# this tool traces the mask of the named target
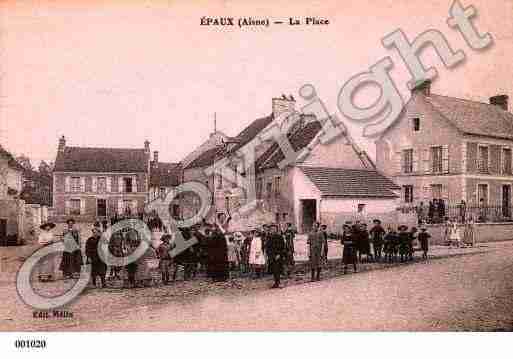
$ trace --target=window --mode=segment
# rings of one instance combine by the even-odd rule
[[[413,127],[413,131],[419,131],[420,129],[420,118],[413,118],[412,121]]]
[[[122,192],[128,193],[132,193],[133,191],[133,187],[132,178],[130,177],[125,177],[124,179],[123,177],[124,191]]]
[[[502,151],[502,173],[505,174],[511,174],[512,172],[512,152],[510,148],[503,148]]]
[[[406,173],[412,173],[413,171],[413,149],[407,149],[402,151],[403,157],[403,172]]]
[[[443,147],[441,146],[436,146],[431,148],[432,168],[433,172],[436,173],[441,173],[443,170]]]
[[[256,180],[255,188],[256,194],[257,199],[261,199],[262,197],[263,186],[263,182],[262,178],[260,178]]]
[[[81,203],[80,199],[71,199],[70,202],[69,214],[72,215],[80,215]]]
[[[281,182],[281,177],[277,176],[279,177],[274,177],[274,192],[275,196],[278,196],[280,194]]]
[[[76,193],[81,192],[81,178],[79,177],[71,177],[70,182],[70,186],[71,192]]]
[[[217,177],[217,187],[215,188],[219,189],[222,189],[223,187],[223,179],[221,170],[219,170]]]
[[[357,207],[357,212],[359,213],[363,213],[365,209],[366,205],[367,204],[358,204]]]
[[[286,222],[287,220],[288,213],[284,213],[282,214],[283,216],[283,222]]]
[[[413,185],[404,185],[403,188],[403,198],[405,203],[412,203],[413,201]]]
[[[135,207],[132,200],[123,200],[123,212],[128,215],[135,214]]]
[[[266,185],[266,192],[267,196],[270,196],[272,192],[272,182],[267,182]]]
[[[431,194],[433,199],[438,199],[442,198],[442,185],[440,184],[432,184],[431,187]]]
[[[107,191],[107,184],[106,177],[98,177],[97,180],[97,192],[102,193],[108,192]]]
[[[478,151],[478,171],[482,173],[488,173],[489,167],[489,151],[488,146],[479,146]]]
[[[180,206],[177,204],[173,204],[172,209],[172,214],[173,218],[177,218],[176,219],[180,217]]]
[[[478,184],[477,192],[478,194],[478,200],[480,204],[483,203],[481,204],[487,205],[488,203],[488,184]],[[481,200],[481,199],[483,199],[482,203]]]
[[[280,213],[276,213],[275,216],[275,221],[276,223],[280,223],[280,218],[281,220]]]

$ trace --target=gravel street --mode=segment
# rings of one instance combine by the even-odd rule
[[[359,273],[342,275],[338,267],[333,266],[323,281],[311,283],[301,274],[284,282],[284,289],[269,290],[271,279],[253,280],[241,277],[222,284],[212,284],[201,278],[191,282],[179,281],[172,285],[131,290],[111,288],[89,290],[63,310],[73,312],[73,318],[34,319],[32,310],[23,304],[17,296],[12,278],[1,277],[0,290],[3,300],[0,304],[0,330],[112,330],[116,331],[157,330],[380,330],[402,331],[411,330],[443,331],[450,330],[513,330],[513,242],[485,243],[474,249],[449,249],[445,247],[435,247],[429,260],[402,265],[365,264]],[[57,281],[60,290],[69,283]]]

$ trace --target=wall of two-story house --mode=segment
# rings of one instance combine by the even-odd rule
[[[434,198],[442,198],[449,201],[459,201],[463,195],[463,186],[461,176],[464,172],[463,159],[463,136],[454,125],[444,118],[419,96],[414,95],[406,106],[404,111],[390,128],[376,142],[376,165],[379,171],[391,178],[402,188],[402,202],[411,202],[416,203]]]
[[[512,192],[513,178],[512,161],[513,141],[490,138],[479,136],[465,136],[463,143],[463,149],[464,159],[462,164],[465,169],[465,177],[463,182],[464,188],[465,200],[471,204],[478,204],[480,199],[483,198],[485,203],[495,206],[512,206]]]
[[[147,194],[148,179],[146,173],[128,173],[124,174],[112,173],[54,173],[54,213],[59,217],[72,216],[80,221],[92,221],[99,217],[109,217],[123,213],[129,208],[131,213],[134,214],[143,210]]]

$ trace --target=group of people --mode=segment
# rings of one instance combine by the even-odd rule
[[[194,278],[198,271],[204,271],[209,278],[216,282],[227,281],[232,273],[249,274],[261,277],[267,274],[272,274],[274,279],[273,288],[279,288],[283,274],[290,277],[295,267],[295,248],[294,243],[297,232],[289,222],[283,227],[275,223],[265,224],[260,228],[244,233],[240,232],[228,233],[227,229],[230,218],[221,213],[216,219],[215,223],[201,223],[188,228],[180,228],[179,232],[162,234],[157,244],[148,245],[144,253],[131,262],[118,262],[110,267],[110,278],[124,280],[129,288],[153,283],[156,274],[161,276],[162,283],[166,284],[175,279],[179,267],[183,267],[184,279]],[[345,274],[350,264],[357,272],[357,263],[362,261],[364,256],[366,261],[405,261],[413,259],[413,244],[417,239],[423,252],[423,257],[427,259],[429,236],[424,225],[419,232],[414,227],[409,230],[407,226],[398,226],[397,231],[390,227],[385,231],[380,220],[376,219],[370,231],[364,222],[346,223],[341,234],[332,237],[338,238],[343,246],[343,268]],[[138,247],[143,239],[135,229],[130,227],[113,233],[107,239],[101,236],[115,222],[97,221],[91,229],[91,235],[85,243],[85,261],[80,248],[81,240],[73,219],[69,219],[65,230],[62,235],[67,250],[62,253],[60,269],[66,279],[78,276],[84,263],[91,264],[92,285],[106,286],[108,267],[97,249],[102,240],[107,240],[109,257],[128,258]],[[310,281],[320,281],[322,269],[327,265],[329,247],[327,226],[316,222],[307,236],[308,256],[308,267],[311,273]],[[41,281],[51,280],[55,278],[55,259],[49,258],[40,266],[39,277]],[[56,226],[52,222],[41,225],[40,243],[45,246],[56,241],[51,231]],[[194,237],[194,241],[183,250],[173,253],[178,233],[186,243]],[[157,217],[150,217],[153,231],[158,231],[163,227]]]
[[[343,227],[343,231],[341,237],[341,243],[343,246],[343,257],[342,255],[344,273],[347,273],[348,266],[352,265],[356,273],[357,269],[357,263],[362,261],[362,256],[365,255],[367,261],[379,261],[394,262],[399,260],[402,262],[413,260],[414,256],[414,245],[415,241],[419,242],[423,258],[427,259],[430,235],[427,231],[426,227],[422,225],[420,233],[416,227],[409,228],[405,225],[399,225],[396,231],[392,226],[388,226],[387,230],[384,229],[380,220],[375,218],[372,229],[368,230],[367,225],[358,221],[356,223],[346,222]]]

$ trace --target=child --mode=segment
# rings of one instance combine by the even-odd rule
[[[395,233],[392,227],[388,227],[386,235],[384,237],[384,243],[385,261],[392,262],[393,254],[394,251]]]
[[[409,251],[410,233],[407,232],[408,227],[404,225],[400,225],[402,226],[399,226],[399,249],[400,259],[403,263],[406,259]]]
[[[423,252],[422,257],[423,259],[427,259],[427,255],[429,247],[429,238],[431,237],[427,230],[425,226],[421,227],[421,231],[418,236],[418,239],[420,243],[421,248]]]
[[[159,268],[161,272],[162,276],[162,280],[163,284],[168,284],[170,277],[170,270],[172,266],[172,258],[170,255],[171,246],[170,243],[171,235],[167,234],[161,237],[162,242],[157,249],[157,253],[159,260],[160,258],[159,264]]]

